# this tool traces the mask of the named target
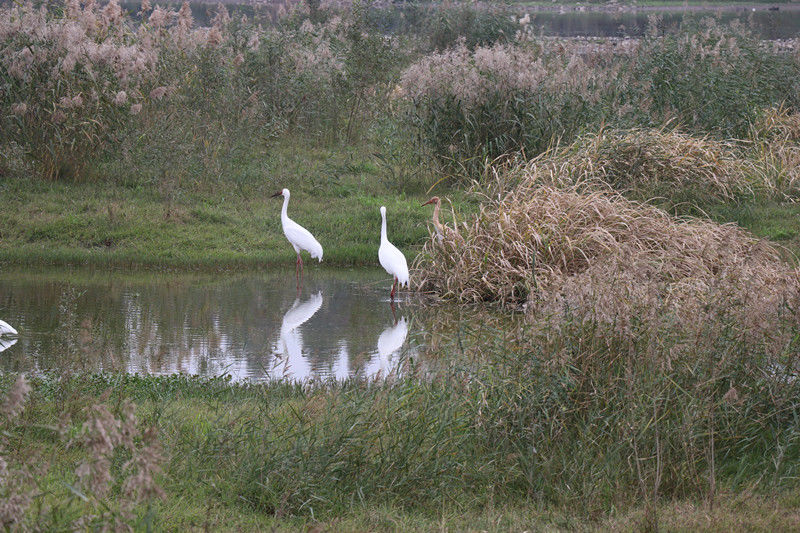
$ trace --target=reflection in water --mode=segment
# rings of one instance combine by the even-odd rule
[[[301,304],[299,298],[295,300],[294,305],[284,314],[280,332],[280,347],[276,352],[277,357],[275,367],[279,372],[280,376],[293,381],[302,380],[311,374],[311,366],[302,354],[303,342],[301,334],[297,328],[308,320],[321,308],[323,300],[321,291]]]
[[[96,272],[90,271],[0,272],[0,314],[23,332],[14,341],[1,345],[0,370],[34,372],[72,370],[158,374],[183,373],[207,376],[230,375],[235,381],[275,379],[340,379],[388,374],[399,359],[398,349],[419,360],[425,326],[409,331],[408,324],[424,324],[430,309],[411,297],[404,304],[403,313],[415,318],[397,320],[385,301],[381,281],[385,278],[379,270],[316,269],[306,279],[304,292],[298,299],[294,285],[286,285],[287,272],[219,275]]]
[[[366,369],[367,376],[386,376],[397,369],[398,365],[398,361],[392,361],[392,357],[402,346],[405,341],[408,334],[408,329],[405,317],[401,317],[393,326],[387,328],[379,335],[377,346],[377,357],[372,360]]]
[[[2,352],[9,348],[18,342],[18,339],[13,337],[18,335],[18,331],[6,322],[0,319],[0,352]]]
[[[18,339],[14,338],[0,337],[0,352],[1,352],[9,348],[18,342]]]
[[[0,336],[13,335],[18,335],[18,331],[6,322],[0,319]]]

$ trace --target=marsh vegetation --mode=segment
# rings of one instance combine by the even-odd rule
[[[196,24],[187,3],[177,11],[144,3],[131,15],[116,3],[67,1],[52,6],[18,2],[0,9],[0,193],[7,208],[0,212],[0,258],[7,263],[75,263],[220,268],[262,266],[294,258],[279,232],[278,207],[265,199],[283,186],[293,190],[293,216],[315,232],[333,265],[376,262],[380,204],[393,213],[392,240],[413,261],[411,285],[428,295],[430,319],[422,352],[387,380],[245,383],[174,376],[41,372],[27,378],[5,373],[0,444],[0,522],[9,529],[287,528],[391,529],[472,528],[796,528],[798,441],[798,241],[800,58],[793,43],[764,41],[744,24],[690,17],[674,28],[652,20],[646,33],[634,39],[556,39],[543,37],[516,8],[465,4],[389,6],[368,2],[338,4],[306,1],[245,18],[215,7],[206,26]],[[422,204],[431,190],[442,197],[443,240],[429,238]],[[435,301],[457,302],[459,313]]]

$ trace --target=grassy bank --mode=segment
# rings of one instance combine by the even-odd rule
[[[224,183],[178,183],[171,191],[139,180],[128,182],[118,177],[85,183],[71,184],[15,178],[0,181],[0,193],[5,204],[0,217],[0,262],[21,264],[87,264],[91,265],[202,268],[256,268],[294,262],[294,252],[282,233],[280,222],[281,200],[269,196],[286,186],[292,190],[288,216],[308,228],[324,246],[324,263],[335,265],[376,264],[380,230],[379,206],[387,206],[390,239],[412,259],[416,249],[427,239],[431,207],[420,207],[427,198],[422,187],[411,187],[409,193],[399,191],[384,180],[384,173],[366,150],[322,149],[296,151],[287,146],[260,160],[257,173],[246,167],[237,167]],[[460,208],[469,210],[464,193],[451,191]]]
[[[247,196],[234,191],[221,197],[204,192],[188,191],[172,200],[153,190],[126,187],[106,182],[74,185],[8,180],[0,184],[4,207],[0,214],[0,261],[8,265],[83,265],[117,267],[167,267],[184,269],[259,268],[293,264],[294,252],[284,237],[280,224],[280,200],[268,196],[281,187],[279,181]],[[398,194],[390,190],[373,192],[353,191],[341,196],[293,187],[288,215],[314,233],[324,248],[324,263],[328,265],[377,265],[380,224],[379,206],[387,205],[390,239],[403,250],[410,261],[429,237],[430,207],[419,207],[429,197],[423,193]],[[795,254],[800,253],[800,208],[797,203],[766,202],[706,205],[706,213],[719,223],[733,222],[761,237],[779,243]],[[437,192],[452,199],[460,217],[476,210],[476,199],[456,190]],[[449,207],[446,203],[441,214],[443,220],[450,222]]]

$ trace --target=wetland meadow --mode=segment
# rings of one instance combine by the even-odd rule
[[[74,0],[13,0],[0,3],[0,525],[7,531],[407,531],[670,531],[795,530],[800,528],[800,269],[800,12],[789,4],[630,5],[623,3],[300,1],[208,4]],[[289,216],[312,232],[325,249],[322,264],[306,256],[302,286],[295,285],[295,253],[281,230],[281,201],[270,196],[289,187]],[[382,206],[386,206],[389,238],[407,257],[412,280],[393,302],[388,294],[393,279],[378,266]]]

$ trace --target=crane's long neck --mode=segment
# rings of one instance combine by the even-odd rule
[[[281,217],[282,223],[284,223],[285,224],[288,219],[287,209],[289,200],[289,196],[284,196],[283,204],[281,213]]]
[[[441,234],[442,228],[442,226],[439,219],[439,214],[440,206],[439,202],[434,203],[433,222],[434,226]]]
[[[385,213],[382,213],[381,237],[381,243],[386,242],[388,241],[387,234],[387,230],[386,217]]]

